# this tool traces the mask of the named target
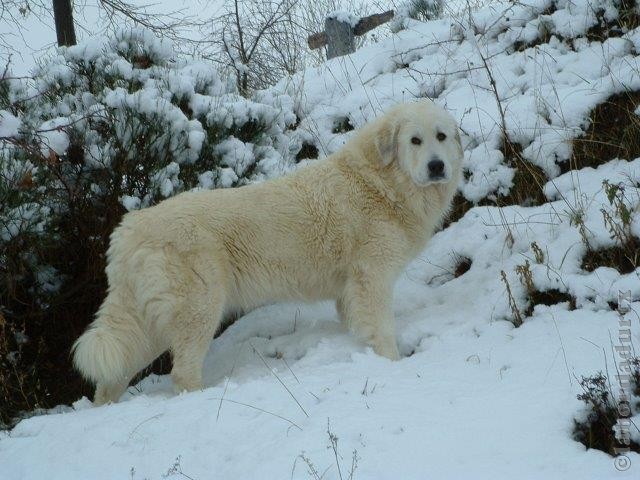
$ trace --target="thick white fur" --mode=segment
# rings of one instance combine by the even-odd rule
[[[359,131],[338,153],[280,179],[234,189],[184,193],[145,210],[128,213],[112,234],[106,271],[109,283],[108,294],[93,323],[74,345],[74,363],[84,377],[97,384],[95,403],[117,401],[132,377],[168,348],[173,354],[172,378],[178,391],[200,389],[203,358],[225,312],[244,310],[275,301],[335,299],[339,316],[348,328],[373,347],[375,352],[391,359],[399,359],[391,303],[394,282],[406,264],[420,252],[449,208],[461,175],[462,152],[457,126],[450,115],[428,100],[397,106]],[[435,182],[429,180],[427,163],[437,157],[445,163],[445,177]],[[421,140],[420,146],[411,141],[414,136]]]

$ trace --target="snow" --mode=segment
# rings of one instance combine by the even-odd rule
[[[180,185],[180,181],[178,177],[180,172],[180,166],[175,162],[170,162],[165,168],[154,174],[154,183],[159,186],[159,189],[162,196],[166,198],[172,196],[176,187]]]
[[[331,18],[335,19],[339,22],[349,24],[352,28],[356,26],[359,22],[360,18],[353,14],[349,12],[341,10],[330,12],[327,16],[327,18]]]
[[[0,239],[7,241],[18,234],[22,230],[30,230],[37,232],[42,230],[44,221],[49,211],[48,207],[33,203],[26,203],[10,210],[0,226]]]
[[[205,390],[175,396],[169,376],[150,375],[128,391],[118,404],[95,408],[84,398],[70,407],[21,421],[11,432],[0,432],[0,464],[7,478],[31,480],[206,478],[238,479],[313,478],[312,467],[327,479],[348,478],[354,451],[358,463],[353,478],[610,479],[639,478],[640,455],[629,452],[630,469],[619,472],[610,456],[572,440],[574,420],[586,417],[578,379],[602,371],[615,380],[621,320],[609,303],[617,303],[621,291],[631,295],[621,303],[634,345],[640,342],[640,270],[622,274],[606,266],[585,272],[581,262],[590,249],[616,246],[602,214],[617,215],[602,182],[623,187],[631,218],[629,230],[640,237],[640,159],[606,159],[597,167],[560,173],[571,152],[571,141],[589,128],[589,112],[610,95],[640,88],[637,29],[599,43],[577,38],[595,24],[594,4],[615,17],[610,1],[558,0],[556,12],[544,16],[552,1],[534,0],[519,3],[498,2],[470,14],[473,21],[451,18],[421,23],[355,53],[298,74],[257,95],[253,104],[234,97],[223,80],[208,78],[210,70],[191,63],[168,82],[169,92],[189,98],[189,107],[210,122],[231,125],[254,118],[269,119],[276,141],[259,146],[231,137],[216,146],[225,168],[199,173],[199,188],[232,187],[253,157],[259,158],[255,180],[284,173],[292,167],[283,160],[303,142],[315,143],[323,157],[339,149],[352,133],[334,131],[335,124],[347,118],[357,128],[396,102],[429,95],[460,121],[465,152],[465,179],[459,190],[471,203],[511,190],[515,171],[500,151],[503,133],[522,146],[525,159],[541,167],[550,178],[543,188],[549,202],[539,206],[477,207],[435,235],[424,251],[408,266],[396,285],[394,307],[401,360],[395,363],[379,357],[344,330],[331,303],[270,305],[246,314],[213,341],[205,363]],[[516,269],[527,265],[537,291],[558,290],[575,298],[575,311],[568,302],[538,306],[516,329],[502,273],[520,310],[527,309],[527,290]],[[154,112],[168,108],[163,93],[151,83],[141,94],[112,90],[108,101]],[[154,178],[163,197],[174,193],[185,158],[171,164]],[[189,149],[203,149],[203,130],[175,111],[174,127],[187,132]],[[129,196],[120,199],[127,210],[141,208],[141,198]],[[456,277],[455,268],[462,257],[472,262],[469,271]],[[4,237],[21,226],[16,221],[0,232]],[[196,86],[203,77],[212,90],[204,93]],[[213,95],[225,95],[225,101],[214,105]],[[330,446],[336,435],[338,455]],[[130,66],[113,65],[122,72]]]
[[[503,319],[509,315],[498,272],[531,257],[530,241],[549,246],[549,268],[570,272],[579,258],[574,256],[559,267],[563,246],[572,244],[574,227],[561,217],[554,223],[532,219],[553,218],[563,200],[540,207],[503,209],[514,239],[512,247],[506,246],[507,228],[496,221],[497,209],[478,206],[457,223],[437,234],[429,246],[407,270],[396,287],[395,309],[400,349],[405,358],[399,362],[384,360],[352,338],[338,323],[333,305],[277,305],[261,308],[243,317],[212,344],[205,366],[205,391],[174,396],[168,377],[148,376],[117,405],[95,408],[85,399],[75,404],[75,411],[26,419],[0,441],[0,461],[13,478],[69,479],[162,478],[179,456],[181,471],[193,478],[256,478],[309,478],[302,454],[330,478],[339,478],[327,436],[327,425],[337,437],[342,473],[350,468],[352,451],[357,451],[358,463],[355,478],[467,478],[472,471],[474,478],[634,478],[640,455],[631,454],[632,469],[623,474],[614,469],[611,457],[570,440],[573,418],[579,415],[577,375],[605,368],[604,356],[618,321],[616,313],[591,307],[569,312],[565,305],[538,308],[519,330]],[[640,166],[638,159],[632,164],[614,161],[597,170],[579,172],[586,196],[598,195],[602,177],[617,179]],[[448,274],[454,254],[469,256],[474,261],[470,270],[458,279]],[[604,296],[616,294],[606,277],[597,281],[584,278]],[[635,312],[640,306],[637,280],[630,308]],[[558,178],[559,190],[567,194],[565,177]],[[635,339],[639,325],[632,317]]]
[[[42,140],[42,148],[41,146],[42,155],[49,156],[50,151],[54,152],[58,155],[63,155],[69,146],[70,142],[67,133],[62,129],[69,125],[69,119],[64,117],[58,117],[43,123],[39,129]]]
[[[9,112],[5,110],[0,110],[0,137],[17,137],[19,133],[20,124],[21,124],[20,120]]]
[[[141,204],[141,202],[140,198],[128,195],[124,195],[120,200],[122,204],[128,212],[129,211],[136,210],[140,208]]]
[[[460,122],[466,149],[465,168],[469,175],[461,191],[468,200],[475,202],[491,194],[508,192],[512,184],[514,167],[505,165],[497,151],[502,145],[503,129],[510,140],[522,144],[524,158],[543,169],[548,176],[556,177],[571,154],[570,141],[581,133],[587,125],[589,112],[611,94],[640,89],[640,65],[634,44],[639,33],[637,29],[603,42],[576,39],[574,51],[556,35],[582,34],[592,23],[592,4],[586,0],[560,3],[559,15],[541,15],[552,3],[546,0],[535,0],[514,5],[497,2],[493,6],[471,13],[473,23],[454,18],[416,24],[385,42],[366,46],[353,55],[328,61],[325,65],[284,80],[275,88],[299,100],[295,108],[301,118],[299,129],[314,136],[321,153],[330,154],[344,145],[345,134],[333,132],[334,123],[348,117],[356,128],[370,120],[390,105],[416,97],[428,96],[451,112]],[[539,25],[543,19],[551,36],[550,41],[514,52],[515,41],[538,42],[542,34]],[[573,18],[569,32],[566,18]]]
[[[226,167],[228,168],[221,168],[219,171],[219,178],[220,186],[224,188],[228,188],[232,186],[238,179],[238,177],[232,168]]]
[[[241,176],[243,174],[253,161],[255,157],[253,144],[243,142],[232,136],[216,146],[215,151],[216,155],[220,155],[222,164],[233,169],[237,176]]]

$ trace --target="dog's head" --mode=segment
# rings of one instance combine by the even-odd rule
[[[384,167],[396,161],[398,167],[418,186],[425,186],[457,180],[461,171],[463,155],[458,127],[452,116],[442,108],[427,99],[419,102],[396,106],[379,119],[375,140],[378,152]]]

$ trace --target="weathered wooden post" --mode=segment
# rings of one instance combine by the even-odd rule
[[[325,31],[313,34],[308,37],[308,44],[311,50],[327,45],[327,59],[329,59],[355,52],[355,36],[360,36],[392,19],[395,12],[391,10],[383,13],[376,14],[361,18],[356,22],[347,15],[338,13],[332,14],[327,17],[325,21]]]
[[[337,15],[329,16],[325,19],[325,31],[327,38],[327,59],[330,59],[355,52],[355,36],[353,30],[354,25],[350,22],[348,18],[341,18]]]

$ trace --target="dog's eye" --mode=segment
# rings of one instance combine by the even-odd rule
[[[437,140],[441,142],[445,140],[447,138],[446,134],[442,133],[443,132],[438,132],[436,136]]]
[[[419,137],[415,137],[415,136],[411,138],[411,143],[415,145],[421,145],[422,141]]]

